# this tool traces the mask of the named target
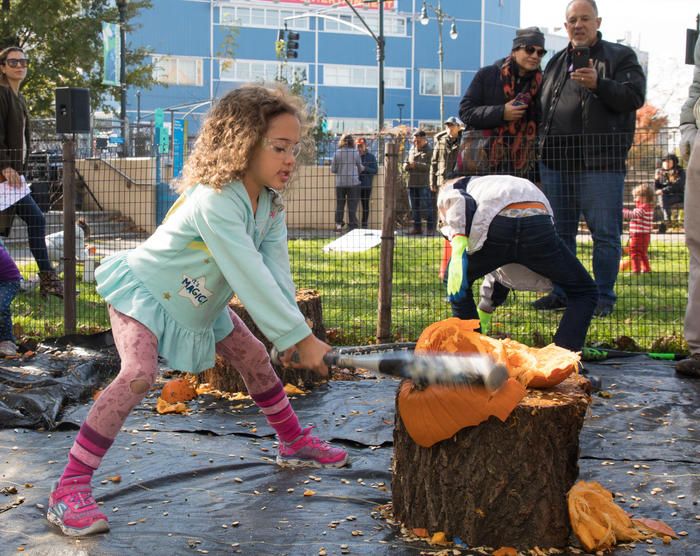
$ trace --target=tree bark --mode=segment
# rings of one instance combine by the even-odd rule
[[[246,387],[240,375],[236,370],[234,365],[217,355],[215,367],[202,372],[199,376],[199,382],[206,382],[219,390],[229,392],[247,392]],[[322,315],[322,306],[320,294],[314,290],[298,290],[296,297],[297,303],[313,332],[319,338],[325,341],[326,335]],[[283,368],[275,365],[274,369],[284,384],[289,383],[306,388],[311,387],[318,378],[312,371]],[[272,348],[272,344],[261,332],[238,299],[234,297],[229,305],[237,314],[251,331],[255,337],[262,341],[268,351]]]
[[[577,375],[549,390],[530,390],[504,423],[494,417],[478,426],[462,429],[454,437],[427,448],[419,447],[408,434],[397,411],[394,439],[395,453],[392,488],[394,516],[409,528],[425,528],[431,533],[442,531],[449,537],[457,536],[470,546],[513,546],[523,550],[534,547],[562,547],[567,545],[570,532],[566,495],[578,476],[579,433],[590,401],[590,385],[586,379]]]

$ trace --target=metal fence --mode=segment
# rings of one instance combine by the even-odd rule
[[[322,297],[324,320],[332,344],[354,344],[376,340],[381,253],[380,246],[387,174],[398,176],[391,301],[391,337],[413,341],[429,323],[451,316],[440,274],[444,240],[434,229],[424,229],[421,235],[411,234],[413,228],[402,162],[407,155],[409,145],[406,137],[396,136],[385,139],[399,145],[397,158],[384,162],[375,139],[367,142],[380,164],[368,197],[366,223],[363,227],[362,200],[357,210],[358,229],[352,231],[346,205],[341,219],[336,218],[337,192],[331,166],[332,157],[307,154],[287,195],[289,249],[296,286],[318,290]],[[79,145],[76,163],[76,217],[85,221],[90,233],[77,248],[77,328],[81,333],[109,328],[106,306],[95,292],[93,268],[105,255],[136,246],[152,233],[176,197],[167,187],[172,178],[172,160],[169,156],[123,157],[111,150],[94,149],[94,145]],[[652,271],[648,273],[620,272],[615,288],[618,298],[613,314],[593,320],[587,343],[613,342],[627,336],[645,350],[680,338],[687,291],[687,254],[684,243],[682,206],[676,202],[663,214],[660,195],[649,250]],[[29,233],[22,219],[16,216],[3,242],[24,275],[23,289],[12,305],[16,335],[44,337],[64,333],[64,305],[59,298],[40,296],[36,261],[29,249]],[[530,304],[540,296],[537,292],[514,292],[494,316],[493,333],[506,334],[531,345],[550,342],[561,313],[536,311]],[[46,216],[45,235],[55,238],[50,245],[59,243],[52,234],[62,231],[63,213],[62,192],[63,161],[56,145],[32,156],[27,174],[34,183],[33,194]],[[634,208],[631,190],[639,184],[654,185],[661,158],[677,144],[677,130],[638,131],[626,165],[624,207]],[[585,219],[577,220],[576,241],[579,259],[592,270],[592,238]],[[318,153],[336,153],[336,141],[316,147]],[[622,137],[608,136],[596,138],[609,149]],[[62,260],[60,248],[49,251],[55,268]],[[627,244],[629,237],[626,222],[621,243]],[[680,346],[673,343],[668,349],[679,350]]]

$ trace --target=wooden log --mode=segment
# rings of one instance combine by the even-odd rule
[[[403,424],[397,409],[394,443],[395,449],[392,484],[393,514],[407,528],[425,528],[431,533],[442,531],[449,537],[457,536],[470,546],[511,546],[523,549],[535,547],[562,547],[568,544],[570,530],[566,494],[578,477],[579,435],[590,400],[590,383],[576,374],[554,388],[546,390],[530,390],[504,423],[493,417],[480,425],[463,429],[452,438],[438,443],[427,449],[414,443]]]
[[[217,355],[215,367],[202,372],[198,377],[199,382],[206,382],[219,390],[229,392],[247,392],[246,387],[240,375],[231,364]],[[298,290],[296,296],[296,300],[299,307],[316,336],[325,341],[326,335],[322,315],[322,306],[320,294],[314,290]],[[307,388],[311,387],[318,378],[312,371],[291,369],[274,366],[275,370],[284,384],[289,383]],[[263,335],[255,324],[245,308],[238,299],[234,297],[229,305],[237,314],[251,331],[255,337],[262,341],[268,351],[272,348],[271,342]]]

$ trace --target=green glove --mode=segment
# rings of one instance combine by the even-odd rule
[[[448,296],[456,296],[459,292],[467,270],[467,258],[466,251],[468,247],[468,237],[461,235],[455,235],[451,241],[452,252],[448,271],[447,292]]]
[[[491,325],[492,317],[492,313],[488,313],[480,309],[477,309],[478,315],[479,315],[481,334],[485,335],[489,335]]]

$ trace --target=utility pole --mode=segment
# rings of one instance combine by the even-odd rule
[[[126,33],[125,29],[127,20],[126,16],[127,4],[127,0],[117,0],[117,4],[119,15],[120,39],[120,108],[121,133],[123,141],[121,149],[122,156],[126,157],[128,153],[127,137],[128,135],[128,125],[126,113],[127,107],[126,61]]]

